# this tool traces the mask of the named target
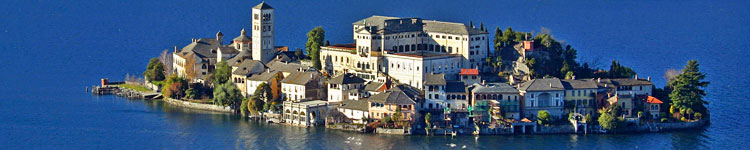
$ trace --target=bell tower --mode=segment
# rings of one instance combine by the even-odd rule
[[[267,63],[274,58],[274,46],[274,26],[273,22],[274,18],[273,12],[273,8],[264,2],[260,3],[252,8],[252,60],[258,60],[264,63]]]

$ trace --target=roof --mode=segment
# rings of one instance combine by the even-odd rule
[[[648,96],[647,100],[646,98],[647,103],[654,104],[662,104],[664,103],[660,100],[652,96]]]
[[[250,42],[252,41],[251,38],[247,36],[246,31],[244,28],[241,30],[241,34],[232,40],[235,41],[241,41]]]
[[[388,34],[392,33],[409,32],[415,31],[436,32],[441,33],[470,35],[477,34],[486,34],[488,33],[475,28],[469,27],[462,23],[447,22],[431,20],[424,20],[420,18],[404,18],[383,16],[373,15],[373,16],[351,23],[354,25],[361,25],[366,24],[367,28],[361,28],[355,32],[365,31],[371,33],[381,33]],[[391,25],[386,26],[386,23],[390,23]]]
[[[425,95],[421,91],[414,87],[406,84],[399,84],[401,85],[396,85],[392,88],[387,91],[401,91],[408,95],[408,96],[418,100],[422,99],[423,95]]]
[[[261,3],[253,7],[253,9],[273,9],[272,7],[264,2],[261,2]]]
[[[247,80],[256,81],[268,81],[272,79],[274,77],[280,72],[278,71],[266,71],[259,74],[255,74],[249,77]]]
[[[619,78],[615,79],[601,79],[601,82],[604,83],[608,83],[612,84],[616,86],[625,86],[644,85],[653,85],[653,83],[647,80],[642,79],[628,78]]]
[[[525,82],[521,84],[521,88],[518,90],[527,91],[550,91],[561,90],[565,90],[561,82],[558,78],[544,78],[542,79],[532,79],[531,81]]]
[[[431,74],[426,74],[425,77],[424,85],[446,85],[445,74],[443,73],[435,74],[429,73]]]
[[[412,104],[416,104],[416,102],[414,98],[409,96],[403,91],[387,91],[382,93],[376,94],[370,97],[369,99],[371,102],[375,102],[391,104],[407,104],[405,105]]]
[[[385,83],[383,82],[376,82],[372,81],[372,82],[367,83],[365,86],[364,90],[367,91],[371,91],[378,92],[379,89],[385,85]]]
[[[293,72],[286,77],[282,80],[282,83],[291,84],[304,85],[310,82],[313,78],[312,77],[318,72],[309,71],[305,71],[307,72]]]
[[[575,80],[571,79],[565,79],[567,80],[562,80],[561,82],[566,90],[581,89],[597,89],[598,87],[597,82],[592,79],[579,79]]]
[[[478,83],[476,83],[471,86],[475,87],[471,90],[473,94],[474,93],[518,93],[519,91],[518,89],[514,88],[506,83],[487,83],[486,85],[482,85]]]
[[[447,81],[446,84],[446,90],[444,90],[448,93],[465,93],[466,91],[466,87],[464,83],[465,82],[459,81]]]
[[[217,39],[213,38],[199,38],[201,39],[196,39],[191,43],[181,49],[179,53],[180,55],[184,56],[187,54],[192,53],[198,55],[198,57],[203,58],[212,58],[210,57],[216,58],[217,55],[215,51],[220,45]]]
[[[461,69],[459,75],[479,75],[478,69]]]
[[[245,60],[252,60],[252,55],[250,51],[246,50],[242,51],[239,51],[238,54],[229,59],[226,60],[228,65],[233,66],[235,66],[239,64],[237,63],[241,63]]]
[[[267,65],[270,69],[279,71],[284,72],[299,72],[301,67],[302,70],[307,70],[311,68],[312,67],[301,65],[303,64],[292,62],[281,62],[277,60],[272,60],[274,61],[270,61]]]
[[[347,73],[331,78],[332,79],[328,80],[328,83],[335,84],[347,84],[360,83],[364,83],[365,81],[365,80],[353,74]]]
[[[362,99],[358,100],[346,100],[342,101],[342,107],[340,107],[346,109],[355,110],[368,111],[369,109],[368,104],[368,100],[366,99]]]
[[[248,59],[234,65],[232,65],[237,67],[232,73],[232,74],[239,75],[244,75],[248,76],[252,74],[256,74],[259,73],[264,72],[265,68],[265,67],[260,61],[256,60],[250,60]]]
[[[462,55],[456,54],[444,53],[428,51],[410,51],[408,52],[390,53],[390,55],[406,56],[408,57],[423,58],[438,57],[445,56],[451,56],[458,57]]]

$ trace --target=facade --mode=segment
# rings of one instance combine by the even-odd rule
[[[434,110],[442,110],[447,107],[448,103],[446,101],[446,88],[447,82],[446,84],[445,74],[441,73],[442,74],[428,74],[425,76],[424,87],[423,87],[425,95],[425,101],[424,105],[427,106],[423,109]]]
[[[657,119],[661,117],[666,117],[664,116],[660,116],[661,106],[663,103],[662,101],[652,96],[648,96],[646,102],[647,105],[644,107],[647,107],[643,110],[647,110],[649,117],[651,117],[651,119]]]
[[[328,106],[326,101],[316,100],[310,100],[306,101],[302,101],[296,102],[287,101],[283,102],[283,106],[284,110],[282,114],[283,121],[289,124],[303,126],[313,126],[317,125],[324,124],[325,120],[325,116],[327,113]]]
[[[467,85],[472,85],[476,83],[481,83],[481,76],[479,75],[479,71],[476,69],[461,69],[459,75],[460,81],[464,82]]]
[[[560,80],[556,78],[545,78],[543,79],[533,79],[527,82],[520,84],[519,86],[520,93],[524,100],[523,102],[524,104],[522,112],[523,112],[522,116],[526,118],[534,118],[538,115],[538,111],[543,110],[547,111],[551,116],[559,118],[562,117],[563,112],[564,100],[564,94],[565,90]]]
[[[446,92],[445,97],[447,105],[446,107],[455,110],[467,110],[470,105],[468,99],[469,101],[469,93],[466,86],[464,82],[460,81],[446,81],[446,85],[445,92]]]
[[[461,59],[460,55],[434,52],[404,52],[400,53],[394,53],[392,54],[388,53],[384,54],[385,58],[384,63],[387,67],[383,71],[395,80],[401,83],[410,85],[421,89],[424,87],[425,77],[429,74],[438,74],[443,73],[446,75],[446,79],[452,80],[456,80],[461,67]]]
[[[344,114],[347,118],[351,119],[353,123],[359,123],[363,124],[366,123],[367,119],[371,117],[369,117],[368,100],[366,99],[361,99],[357,100],[344,100],[341,104],[341,106],[337,108],[338,110]]]
[[[254,75],[259,74],[265,71],[266,69],[264,65],[259,61],[247,59],[245,60],[240,61],[240,63],[235,63],[231,66],[232,68],[231,79],[237,88],[241,91],[243,95],[250,95],[247,93],[250,93],[254,91],[248,91],[248,87],[246,83],[248,78]]]
[[[368,100],[368,109],[370,118],[375,119],[382,119],[386,117],[390,117],[400,109],[401,115],[403,120],[411,120],[414,114],[421,109],[417,105],[424,100],[423,99],[418,91],[410,87],[402,85],[399,85],[387,91],[377,94],[371,96]]]
[[[564,113],[568,113],[575,112],[585,115],[587,114],[594,115],[597,109],[596,101],[597,95],[600,91],[600,89],[595,79],[571,79],[569,80],[562,80],[561,82],[565,90],[564,96],[565,104],[565,108]],[[603,90],[600,92],[604,92]]]
[[[607,100],[610,104],[611,105],[615,105],[615,104],[619,105],[622,109],[622,113],[621,111],[622,116],[617,117],[633,118],[637,115],[635,111],[636,107],[643,106],[638,104],[637,104],[635,99],[637,99],[630,94],[616,94]]]
[[[252,8],[252,22],[253,26],[252,39],[252,59],[267,63],[275,57],[274,44],[274,9],[270,6],[264,2],[261,3]]]
[[[317,71],[307,71],[303,72],[296,72],[292,73],[288,76],[283,78],[281,87],[282,91],[282,99],[290,101],[299,101],[305,99],[318,99],[325,95],[324,94],[325,86],[322,81],[321,76]]]
[[[272,71],[268,68],[266,71],[259,74],[255,74],[247,78],[246,83],[247,92],[246,97],[249,97],[253,95],[257,88],[260,84],[265,83],[269,85],[271,89],[272,93],[272,99],[277,99],[281,97],[281,80],[284,78],[280,71]]]
[[[471,98],[471,105],[475,107],[482,105],[493,106],[498,107],[501,115],[506,118],[511,119],[520,120],[521,114],[521,96],[519,90],[505,83],[492,83],[482,84],[476,83],[469,86]],[[480,116],[482,115],[487,115],[483,112],[481,113],[477,113],[478,117],[488,119],[489,116]]]
[[[340,102],[344,100],[350,99],[349,96],[351,94],[357,94],[351,96],[359,96],[359,89],[364,88],[365,80],[352,74],[344,74],[331,78],[328,82],[327,88],[328,88],[327,94],[327,98],[328,102]]]

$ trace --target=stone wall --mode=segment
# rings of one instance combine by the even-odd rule
[[[407,128],[405,129],[393,129],[381,128],[377,128],[375,131],[376,133],[381,134],[386,134],[403,135],[409,135],[412,133],[408,132],[411,130]]]
[[[229,113],[233,113],[234,111],[228,106],[219,106],[210,104],[206,104],[194,103],[186,101],[182,101],[170,98],[166,98],[165,97],[164,102],[174,105],[193,109],[205,110],[212,111]]]

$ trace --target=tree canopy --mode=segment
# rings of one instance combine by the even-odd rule
[[[618,61],[614,60],[613,60],[611,65],[610,67],[609,74],[610,78],[631,78],[636,75],[636,72],[630,68],[628,67],[622,66]]]
[[[151,58],[148,65],[147,66],[146,70],[143,74],[149,82],[157,81],[161,81],[165,80],[165,69],[164,64],[161,63],[158,58]]]
[[[687,114],[682,115],[691,115],[690,111],[691,112],[698,112],[702,114],[707,114],[707,111],[705,105],[709,103],[703,99],[706,95],[704,88],[708,86],[709,82],[705,80],[706,74],[699,72],[699,65],[697,60],[690,60],[682,71],[682,73],[668,83],[672,90],[669,97],[672,102],[672,106],[679,110],[681,112],[686,112]]]
[[[218,84],[222,84],[228,82],[231,76],[231,72],[232,70],[230,66],[225,62],[227,61],[222,61],[216,64],[216,68],[213,73],[210,77],[210,79],[215,85]]]
[[[320,46],[324,45],[325,33],[324,29],[320,26],[318,26],[308,32],[307,35],[306,50],[312,61],[313,65],[313,67],[319,70],[321,69],[320,54]]]
[[[236,88],[236,87],[233,83],[229,82],[225,82],[225,83],[217,85],[215,88],[213,92],[214,99],[213,97],[214,103],[215,105],[226,106],[233,106],[236,104],[240,104],[244,96],[242,94],[240,90]]]
[[[544,110],[540,110],[539,112],[538,110],[538,116],[537,118],[538,124],[544,125],[548,125],[550,124],[552,120],[550,115],[548,111]]]

